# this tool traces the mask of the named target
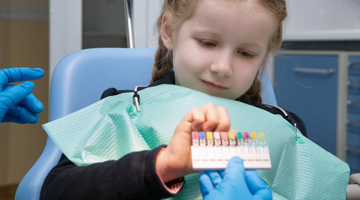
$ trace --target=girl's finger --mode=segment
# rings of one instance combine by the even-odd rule
[[[202,127],[202,130],[205,131],[211,131],[216,130],[214,129],[218,126],[219,120],[219,116],[218,111],[216,107],[213,103],[209,103],[207,104],[201,108],[202,112],[203,112],[205,117],[205,121]]]
[[[219,116],[219,122],[215,130],[215,131],[220,132],[228,132],[230,128],[231,124],[230,118],[228,112],[226,108],[222,106],[221,106],[217,108],[217,112]]]
[[[205,118],[203,112],[200,108],[196,107],[195,107],[191,109],[180,122],[178,126],[176,126],[182,130],[178,130],[180,131],[189,132],[189,133],[192,131],[200,131],[202,126],[205,121]]]

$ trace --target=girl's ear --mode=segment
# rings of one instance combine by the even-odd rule
[[[162,18],[161,33],[161,37],[163,42],[165,46],[168,50],[173,50],[173,22],[172,17],[170,13],[164,13]]]

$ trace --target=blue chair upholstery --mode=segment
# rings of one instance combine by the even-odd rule
[[[51,82],[50,97],[49,120],[54,120],[85,107],[99,100],[101,95],[104,90],[112,87],[119,89],[133,89],[138,85],[148,85],[151,78],[151,70],[154,60],[155,49],[135,49],[113,48],[100,48],[81,50],[67,56],[59,62],[54,71]],[[48,137],[44,151],[38,160],[25,176],[17,189],[15,199],[18,200],[38,200],[43,181],[48,173],[57,163],[61,155],[61,151],[56,146],[52,140]],[[264,73],[263,80],[263,101],[270,104],[276,104],[273,88],[267,73]]]

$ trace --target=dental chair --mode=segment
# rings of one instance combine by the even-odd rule
[[[81,50],[67,56],[59,62],[54,71],[51,82],[49,116],[49,121],[52,121],[85,107],[99,100],[103,91],[111,87],[121,90],[122,89],[132,90],[138,85],[148,85],[151,78],[151,69],[154,62],[154,54],[157,49],[142,49],[138,48],[134,49],[124,48],[98,48],[92,49]],[[34,165],[24,177],[17,189],[15,197],[16,200],[38,200],[43,182],[48,173],[58,162],[62,153],[57,147],[52,140],[48,137],[44,151]],[[262,77],[263,87],[262,97],[265,103],[276,105],[274,91],[269,76],[265,72]]]

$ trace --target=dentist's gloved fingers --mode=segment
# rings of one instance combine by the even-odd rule
[[[43,112],[44,108],[43,104],[32,94],[30,94],[21,102],[19,103],[22,105],[26,108],[31,112],[39,114],[39,113]]]
[[[239,157],[237,156],[233,156],[229,161],[223,175],[224,179],[230,179],[238,184],[242,184],[246,185],[245,178],[244,179],[245,173],[245,169],[243,164],[243,160]]]
[[[223,180],[219,173],[219,171],[205,171],[205,172],[209,177],[213,186],[213,188],[216,188]]]
[[[214,188],[213,184],[209,176],[206,172],[207,171],[204,171],[200,173],[199,178],[199,183],[201,192],[203,197],[207,196]]]
[[[19,103],[27,97],[31,92],[34,87],[34,84],[30,82],[26,82],[21,84],[20,84],[10,88],[5,91],[0,92],[0,123],[3,119],[3,118],[11,108]]]
[[[39,79],[43,77],[44,75],[44,70],[43,70],[39,68],[6,68],[8,69],[4,69],[0,70],[0,93],[6,85],[10,83],[15,82],[31,80]]]
[[[20,124],[24,124],[28,123],[24,121],[18,117],[14,116],[10,114],[6,114],[2,120],[3,121],[0,121],[1,122],[11,122]]]
[[[7,86],[5,91],[0,92],[0,102],[3,104],[0,104],[0,108],[4,106],[5,106],[9,107],[6,109],[10,109],[13,106],[19,103],[24,100],[27,96],[31,94],[32,91],[35,86],[34,83],[30,82],[24,82],[24,83],[14,86]]]
[[[235,157],[231,158],[225,170],[224,182],[233,183],[233,185],[236,185],[243,188],[242,190],[244,195],[246,196],[247,191],[249,192],[247,195],[252,196],[256,199],[262,200],[267,199],[272,199],[272,196],[270,188],[265,184],[256,171],[252,170],[245,170],[242,159],[237,156],[233,156]]]
[[[18,104],[10,108],[9,112],[7,113],[13,116],[17,118],[15,119],[19,119],[26,123],[34,124],[38,122],[39,118],[37,114],[35,113],[30,112],[29,110],[22,106],[23,105]],[[11,121],[14,122],[16,121]]]
[[[252,170],[246,170],[245,173],[245,179],[248,186],[255,199],[272,199],[272,194],[270,189],[263,181],[256,171]]]
[[[245,179],[248,185],[251,192],[254,193],[265,186],[267,186],[266,185],[258,174],[255,170],[247,170],[245,173]]]
[[[225,170],[221,170],[217,171],[219,172],[221,178],[223,179],[225,175]]]
[[[44,110],[44,106],[43,105],[33,94],[29,94],[25,99],[20,102],[21,105],[30,111],[30,112],[39,114],[40,113]],[[4,90],[5,91],[9,90],[14,87],[16,87],[13,85],[7,85]]]

